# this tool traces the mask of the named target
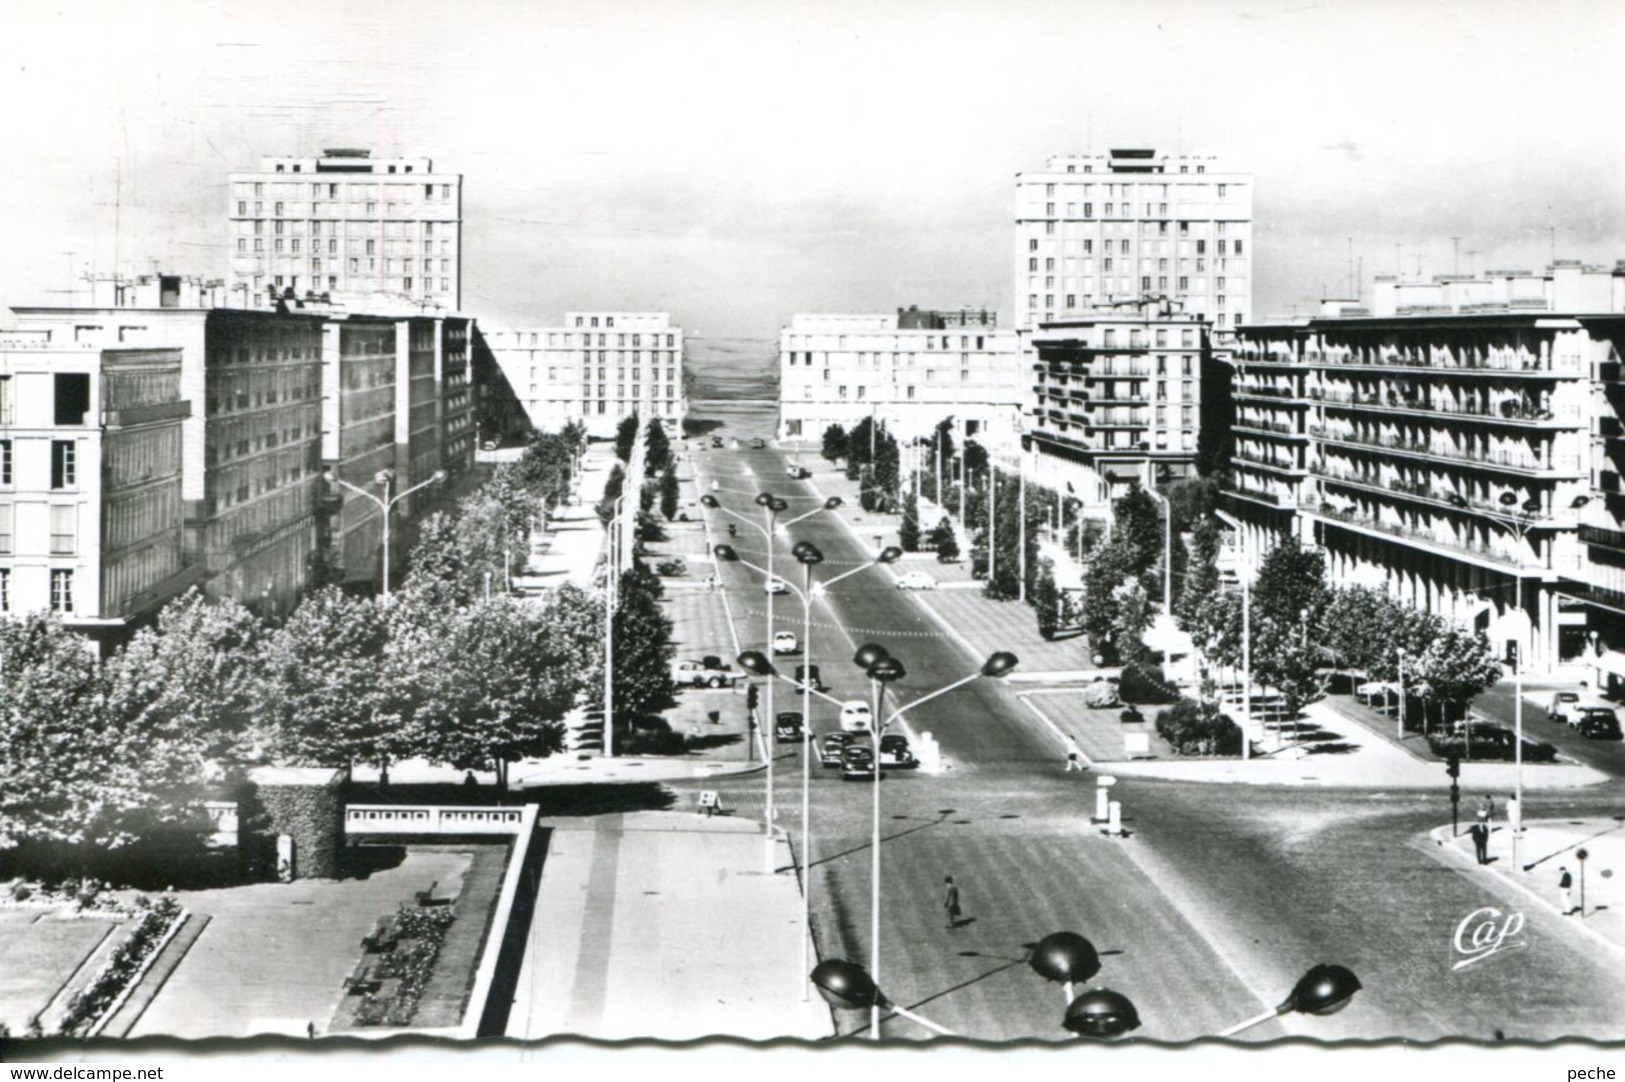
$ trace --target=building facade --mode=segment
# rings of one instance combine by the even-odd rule
[[[1013,443],[1018,429],[1025,383],[1017,358],[1015,333],[996,327],[996,314],[985,310],[932,311],[908,308],[894,314],[798,314],[780,333],[780,414],[778,430],[781,438],[818,440],[831,423],[849,429],[867,417],[883,422],[903,439],[926,435],[945,419],[954,418],[962,434],[981,435],[997,444]]]
[[[234,304],[247,308],[251,297],[324,295],[363,308],[367,298],[381,298],[453,311],[461,307],[461,175],[434,171],[430,158],[373,158],[367,150],[331,149],[316,157],[270,157],[257,172],[232,173],[228,185],[230,281]]]
[[[181,428],[192,407],[181,395],[181,360],[179,350],[81,347],[69,350],[41,350],[31,341],[0,336],[0,612],[52,610],[70,627],[93,634],[119,631],[197,581],[200,569],[185,558],[183,535]]]
[[[503,377],[534,427],[553,432],[576,420],[584,424],[590,437],[611,437],[622,418],[636,412],[642,418],[659,418],[672,433],[679,432],[687,409],[683,330],[671,324],[669,313],[631,312],[566,312],[561,326],[507,330],[483,329],[483,336]]]
[[[1016,175],[1015,328],[1025,334],[1038,325],[1088,313],[1097,306],[1157,296],[1178,301],[1186,312],[1210,322],[1223,334],[1248,321],[1252,312],[1253,184],[1251,175],[1222,170],[1212,158],[1157,154],[1154,150],[1117,149],[1105,154],[1055,156],[1039,171]]]
[[[365,508],[355,511],[322,480],[327,469],[358,484],[371,483],[379,468],[395,470],[398,490],[443,468],[453,480],[473,468],[474,432],[468,357],[469,320],[456,317],[359,317],[334,312],[179,307],[168,307],[18,308],[9,341],[51,372],[82,369],[98,351],[159,350],[175,358],[178,398],[191,406],[174,420],[181,516],[181,562],[204,580],[206,591],[281,612],[294,604],[335,548],[349,577],[376,578],[378,533]],[[103,470],[104,490],[86,495],[105,518],[121,495]],[[145,301],[145,293],[125,291],[112,298]],[[415,509],[404,503],[395,514],[407,520]],[[0,425],[0,438],[9,438],[13,425]]]

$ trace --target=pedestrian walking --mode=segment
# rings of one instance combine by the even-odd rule
[[[1568,868],[1564,867],[1560,869],[1559,887],[1560,895],[1560,904],[1563,915],[1571,915],[1574,910],[1571,891],[1573,880]]]
[[[1066,739],[1067,753],[1067,761],[1065,767],[1065,772],[1077,771],[1084,772],[1081,749],[1073,738],[1069,737]]]
[[[1489,835],[1489,830],[1486,824],[1476,821],[1470,828],[1470,833],[1475,848],[1477,863],[1482,866],[1488,863],[1487,846]]]
[[[943,905],[945,910],[948,930],[957,929],[961,914],[960,893],[952,877],[948,875],[945,879],[945,891]]]
[[[1480,797],[1477,807],[1477,821],[1488,826],[1491,820],[1494,808],[1493,801],[1487,793]]]

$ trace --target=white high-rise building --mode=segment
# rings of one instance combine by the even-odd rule
[[[1071,319],[1106,304],[1136,303],[1149,296],[1181,302],[1184,313],[1209,321],[1222,336],[1252,318],[1253,184],[1251,175],[1221,170],[1209,157],[1160,155],[1149,149],[1115,149],[1106,154],[1052,156],[1043,170],[1016,175],[1015,328],[1025,335],[1040,323]]]
[[[231,286],[238,304],[247,296],[327,294],[334,300],[354,306],[358,300],[383,298],[452,310],[460,309],[461,267],[461,174],[436,173],[429,158],[372,158],[367,150],[327,149],[318,157],[268,157],[257,172],[232,173],[229,184]]]

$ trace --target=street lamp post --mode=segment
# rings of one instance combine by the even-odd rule
[[[624,493],[614,501],[612,514],[606,534],[605,575],[605,645],[604,710],[602,740],[602,750],[606,758],[614,758],[613,723],[614,692],[613,687],[614,663],[614,620],[619,597],[620,555],[618,532],[623,529],[622,512],[626,497]]]
[[[1277,1006],[1220,1031],[1216,1036],[1230,1037],[1259,1024],[1288,1013],[1330,1015],[1345,1008],[1362,986],[1356,975],[1345,967],[1333,964],[1320,964],[1313,967],[1299,980],[1286,998]],[[1083,993],[1069,1005],[1063,1020],[1063,1027],[1080,1036],[1110,1039],[1139,1027],[1141,1021],[1133,1004],[1126,996],[1106,989],[1097,989]]]
[[[381,469],[375,474],[374,483],[383,489],[383,495],[379,496],[338,476],[336,470],[330,468],[322,475],[329,484],[338,484],[370,500],[379,507],[382,517],[382,572],[381,595],[387,600],[390,593],[390,547],[391,513],[394,506],[425,487],[445,480],[448,474],[443,470],[438,470],[425,480],[392,497],[389,493],[396,474],[390,469]]]
[[[1502,521],[1505,526],[1517,536],[1519,542],[1515,605],[1521,618],[1525,613],[1523,597],[1524,567],[1528,534],[1542,506],[1537,498],[1531,496],[1520,504],[1515,493],[1508,491],[1501,494],[1499,502],[1510,510],[1516,505],[1520,505],[1516,517]],[[1524,648],[1520,640],[1514,655],[1515,798],[1521,812],[1523,791],[1523,672],[1525,667]],[[1521,856],[1521,822],[1512,832],[1512,863],[1514,871],[1522,871]],[[1534,636],[1532,626],[1528,637],[1532,646]],[[1470,734],[1470,722],[1467,729]]]
[[[1014,654],[1002,651],[991,654],[977,671],[896,709],[881,723],[879,709],[882,685],[905,676],[903,665],[876,644],[866,644],[854,654],[854,663],[865,669],[875,687],[876,708],[871,718],[872,736],[874,743],[874,763],[871,849],[872,853],[870,973],[872,977],[879,972],[880,948],[880,795],[881,769],[879,743],[886,729],[905,713],[982,677],[1002,677],[1017,666],[1018,660]],[[879,1040],[879,1001],[872,1005],[871,1027],[872,1039]]]

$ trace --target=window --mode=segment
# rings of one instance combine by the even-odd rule
[[[1243,254],[1243,242],[1238,239],[1234,241],[1234,254],[1239,255]]]
[[[10,569],[0,568],[0,612],[10,612],[9,591],[9,585]]]
[[[1217,187],[1217,193],[1218,197],[1222,198],[1226,196],[1227,188],[1226,184],[1219,184]]]
[[[1206,247],[1205,240],[1199,239],[1196,242],[1196,253],[1203,256],[1206,252]]]
[[[10,504],[0,505],[0,555],[10,555],[13,550],[13,506]]]
[[[238,201],[237,206],[237,214],[240,216],[246,216],[247,212],[247,205],[246,201]]]
[[[1038,250],[1038,241],[1035,239],[1030,239],[1028,249],[1030,252]]]
[[[299,238],[293,238],[291,242],[291,249],[292,253],[297,254],[301,251],[301,242]]]
[[[0,440],[0,485],[9,485],[13,484],[12,468],[13,456],[12,443],[10,439]]]
[[[50,512],[51,528],[50,549],[51,555],[72,555],[75,551],[77,527],[76,518],[76,508],[71,505],[51,506]]]
[[[284,203],[279,201],[274,204],[274,213],[276,216],[280,216],[284,214]]]
[[[246,238],[238,238],[236,244],[238,253],[246,253],[247,249],[247,242]]]
[[[50,575],[51,603],[52,612],[69,613],[74,612],[73,597],[73,572],[69,570],[51,570]]]
[[[90,375],[86,373],[58,373],[53,375],[54,389],[54,424],[59,425],[83,425],[90,406]]]

